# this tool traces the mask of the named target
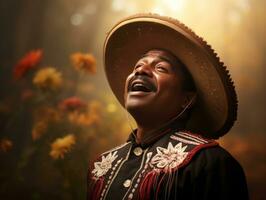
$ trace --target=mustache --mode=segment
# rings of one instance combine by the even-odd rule
[[[148,77],[144,75],[135,75],[131,77],[128,82],[127,91],[130,91],[130,89],[132,85],[132,83],[136,80],[141,80],[144,84],[149,86],[149,88],[150,88],[154,91],[158,90],[157,89],[156,85],[153,80],[152,80]]]

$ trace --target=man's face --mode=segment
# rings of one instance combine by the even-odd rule
[[[185,101],[185,93],[182,89],[182,76],[178,65],[173,56],[169,53],[165,51],[161,50],[151,50],[138,60],[131,74],[127,78],[125,86],[125,91],[124,95],[125,101],[125,107],[133,116],[137,114],[148,116],[161,117],[165,119],[170,118],[176,115],[180,112]]]

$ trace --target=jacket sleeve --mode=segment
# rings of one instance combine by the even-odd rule
[[[216,151],[218,152],[207,152],[205,156],[206,161],[204,166],[202,170],[199,170],[199,172],[195,178],[195,180],[192,184],[192,188],[193,199],[199,199],[208,200],[212,199],[221,200],[227,200],[234,199],[249,200],[248,192],[245,175],[243,170],[239,163],[228,153],[223,153]]]

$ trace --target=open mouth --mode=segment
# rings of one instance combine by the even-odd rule
[[[139,79],[132,81],[129,85],[128,91],[133,92],[152,92],[156,90],[155,87],[156,86],[152,86],[154,85],[150,83]]]

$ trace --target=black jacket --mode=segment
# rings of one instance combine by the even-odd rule
[[[109,200],[132,199],[149,200],[147,199],[174,200],[226,200],[235,199],[248,200],[248,194],[245,176],[242,168],[236,160],[214,140],[210,140],[186,131],[180,131],[169,129],[152,136],[151,138],[145,138],[141,144],[136,144],[133,132],[126,143],[109,151],[102,154],[97,161],[94,162],[91,169],[88,174],[88,191],[87,200],[102,199]]]

